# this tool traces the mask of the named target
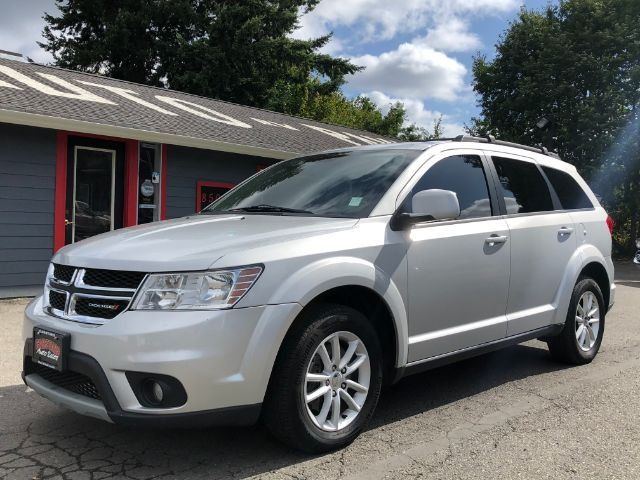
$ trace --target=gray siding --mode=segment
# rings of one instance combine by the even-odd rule
[[[167,151],[167,218],[174,218],[194,214],[196,202],[196,185],[199,180],[225,182],[236,184],[255,173],[258,165],[270,165],[274,160],[258,157],[169,145]]]
[[[41,290],[49,259],[52,257],[55,174],[56,132],[51,130],[5,124],[0,124],[0,297],[14,296],[34,293]]]
[[[41,291],[53,247],[56,131],[51,130],[5,124],[0,123],[0,298],[5,297],[36,294]],[[274,162],[270,159],[184,147],[167,146],[167,218],[174,218],[195,213],[196,185],[198,180],[238,183],[255,173],[258,165],[268,165]]]

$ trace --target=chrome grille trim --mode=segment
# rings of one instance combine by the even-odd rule
[[[84,278],[87,268],[72,267],[74,271],[70,282],[65,282],[55,277],[54,268],[49,269],[45,285],[45,311],[53,316],[71,321],[98,326],[104,324],[128,310],[138,289],[104,287],[86,284]],[[113,301],[127,302],[123,308],[116,311],[105,308],[105,313],[114,312],[115,314],[110,318],[82,315],[76,312],[76,303],[78,298],[89,299],[94,299],[98,302]],[[49,290],[65,295],[65,307],[64,311],[52,307],[49,303]],[[143,284],[146,278],[146,274],[139,285]]]

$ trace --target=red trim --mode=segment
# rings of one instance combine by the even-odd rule
[[[125,177],[124,192],[123,227],[137,225],[138,158],[139,142],[135,140],[66,131],[58,131],[56,137],[56,158],[55,181],[54,214],[54,234],[53,249],[54,253],[65,245],[65,231],[66,209],[68,149],[68,136],[90,138],[108,141],[125,143],[125,152],[124,173]]]
[[[234,188],[235,184],[230,183],[226,182],[220,182],[199,180],[197,181],[196,204],[196,212],[200,212],[200,199],[202,191],[202,187],[205,186],[230,189]]]
[[[167,164],[168,154],[167,156],[168,149],[166,144],[161,144],[161,183],[160,188],[161,188],[160,211],[160,220],[166,220],[167,200]]]
[[[138,191],[139,151],[139,142],[136,140],[125,140],[125,158],[124,173],[125,179],[124,190],[123,227],[137,225],[138,221],[137,216]]]
[[[67,169],[67,155],[68,133],[59,131],[56,136],[56,157],[55,180],[54,213],[54,225],[53,248],[54,253],[65,245],[65,222]]]

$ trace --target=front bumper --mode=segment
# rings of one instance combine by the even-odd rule
[[[46,398],[83,414],[123,424],[174,426],[253,423],[257,419],[278,349],[289,326],[302,308],[298,303],[214,311],[174,312],[126,311],[101,326],[81,324],[53,317],[43,312],[41,299],[36,299],[26,308],[23,329],[23,339],[25,343],[25,383]],[[69,333],[71,337],[68,370],[84,375],[91,380],[99,392],[99,400],[78,394],[56,385],[29,369],[32,332],[35,325]],[[174,377],[182,384],[187,394],[186,404],[172,408],[152,408],[141,405],[124,372],[143,372]]]

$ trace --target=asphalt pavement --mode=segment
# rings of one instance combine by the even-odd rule
[[[315,457],[291,451],[274,440],[263,427],[192,430],[140,430],[116,426],[69,412],[44,400],[21,383],[19,373],[21,367],[20,322],[26,299],[0,301],[0,479],[225,479],[229,478],[306,479],[381,479],[410,478],[433,479],[640,479],[640,269],[628,263],[617,265],[617,303],[607,317],[604,341],[597,359],[588,366],[570,367],[552,362],[544,343],[534,341],[411,377],[384,392],[370,427],[348,449]]]

